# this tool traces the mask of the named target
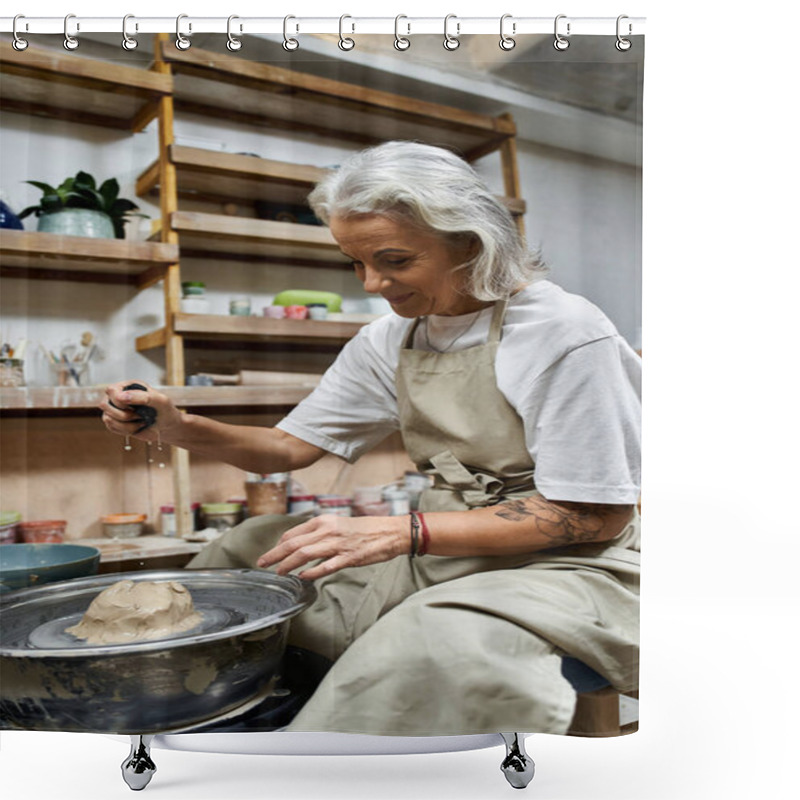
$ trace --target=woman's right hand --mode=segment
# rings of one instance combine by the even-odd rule
[[[135,437],[144,441],[153,441],[160,440],[166,443],[170,442],[170,434],[181,425],[182,415],[169,398],[141,381],[126,380],[109,385],[106,389],[107,398],[98,405],[102,412],[102,420],[108,430],[118,435]],[[147,406],[156,412],[155,422],[141,431],[144,419],[130,407],[136,405]],[[132,383],[137,383],[146,386],[146,390],[124,389]]]

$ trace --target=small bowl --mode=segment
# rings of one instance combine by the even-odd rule
[[[52,543],[41,544],[8,544],[0,548],[0,592],[19,589],[81,577],[85,577],[97,574],[100,557],[100,551],[96,548],[83,545]]]
[[[273,305],[264,307],[262,312],[264,317],[272,319],[283,319],[285,316],[285,308],[282,306],[277,306]]]
[[[104,533],[107,537],[115,539],[126,538],[133,538],[141,535],[146,515],[134,513],[111,514],[101,518],[104,529]]]
[[[285,307],[285,314],[287,318],[301,320],[308,318],[308,307],[304,305],[290,305]]]

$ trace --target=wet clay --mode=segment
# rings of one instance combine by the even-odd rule
[[[190,593],[182,584],[173,581],[162,582],[122,580],[109,587],[96,596],[79,623],[66,629],[65,631],[92,644],[118,644],[160,638],[189,630],[201,622],[202,616],[195,610]]]

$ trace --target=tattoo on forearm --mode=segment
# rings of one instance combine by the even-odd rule
[[[570,508],[550,503],[543,503],[536,498],[518,500],[509,500],[498,505],[495,514],[505,519],[516,522],[527,521],[534,517],[538,530],[556,546],[595,541],[601,533],[605,524],[604,515],[590,505],[572,504]]]

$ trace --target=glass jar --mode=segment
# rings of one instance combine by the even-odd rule
[[[340,516],[348,517],[352,516],[352,498],[339,495],[319,495],[317,498],[317,504],[316,515],[329,514]]]

